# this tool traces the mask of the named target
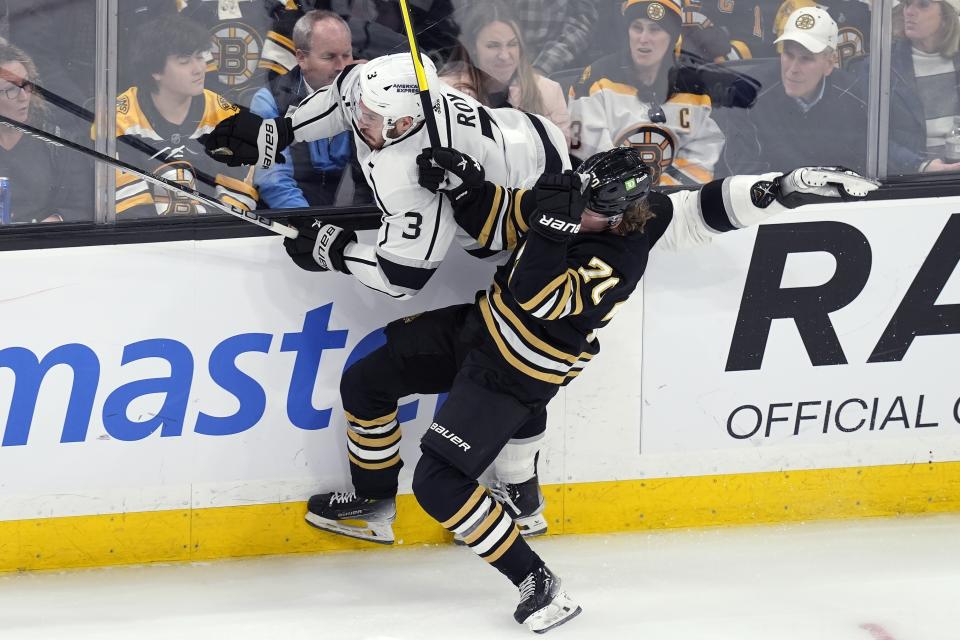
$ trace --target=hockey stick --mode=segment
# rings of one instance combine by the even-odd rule
[[[408,7],[407,0],[400,0],[405,29],[408,37],[409,45],[418,84],[420,98],[431,146],[437,148],[441,147],[439,134],[431,102],[428,84],[422,62],[421,57]]]
[[[49,144],[68,148],[89,156],[160,187],[181,192],[210,207],[252,223],[291,239],[295,238],[300,234],[297,229],[251,212],[246,212],[205,195],[196,190],[159,176],[147,172],[127,163],[66,139],[25,124],[0,115],[0,124],[8,126]]]
[[[94,123],[95,117],[93,112],[35,83],[31,83],[34,89],[44,100],[89,123]],[[132,138],[124,136],[118,139],[119,142],[145,154],[146,156],[151,158],[157,155],[161,150],[152,146],[139,138]],[[210,186],[217,187],[215,177],[197,169],[196,167],[192,167],[192,173],[197,180]]]

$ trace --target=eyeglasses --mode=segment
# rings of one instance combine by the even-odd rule
[[[9,100],[13,100],[17,99],[22,91],[29,93],[33,93],[33,85],[29,82],[25,82],[20,85],[13,85],[5,89],[0,89],[0,92]]]
[[[665,114],[661,106],[657,104],[650,107],[648,111],[648,118],[651,123],[666,123],[667,119]]]

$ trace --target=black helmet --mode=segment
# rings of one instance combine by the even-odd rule
[[[577,171],[581,174],[589,174],[590,195],[587,207],[597,213],[611,218],[621,216],[626,210],[629,204],[646,196],[650,187],[652,171],[643,161],[639,152],[631,147],[617,147],[610,150],[595,154],[582,163]]]

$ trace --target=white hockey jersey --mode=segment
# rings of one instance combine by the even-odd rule
[[[365,285],[397,298],[410,298],[423,287],[440,264],[455,236],[466,250],[484,258],[507,248],[506,237],[483,248],[457,226],[448,199],[419,186],[415,157],[430,144],[426,127],[421,123],[399,138],[390,140],[379,150],[370,147],[350,117],[358,92],[363,63],[346,68],[331,85],[319,90],[302,101],[292,118],[296,143],[331,137],[345,130],[353,130],[359,162],[383,216],[376,245],[349,244],[344,253],[345,261],[352,274]],[[431,90],[441,143],[474,157],[484,168],[488,180],[512,187],[531,187],[543,172],[560,172],[571,167],[563,133],[546,118],[510,109],[492,109],[442,83]]]
[[[571,153],[582,161],[596,153],[620,146],[631,146],[640,150],[646,164],[654,168],[654,185],[698,185],[711,180],[724,143],[724,135],[711,116],[712,104],[708,95],[669,91],[663,103],[645,99],[627,77],[630,72],[619,64],[619,56],[610,56],[586,68],[571,92]],[[652,121],[651,116],[662,110],[661,122]]]

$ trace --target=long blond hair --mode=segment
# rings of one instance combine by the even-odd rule
[[[36,66],[28,54],[21,49],[0,38],[0,65],[16,62],[21,64],[27,70],[27,76],[24,80],[35,86],[42,86]],[[28,117],[27,123],[32,125],[41,124],[49,117],[49,107],[38,90],[34,89],[30,97]]]
[[[954,57],[960,50],[960,17],[955,9],[945,1],[934,0],[940,7],[941,25],[937,35],[937,45],[934,51],[947,58]],[[903,14],[906,3],[902,2],[893,8],[892,18],[893,24],[893,35],[897,38],[906,39]]]
[[[519,43],[520,53],[514,79],[520,89],[520,103],[513,106],[527,112],[544,114],[544,102],[538,86],[535,73],[526,54],[526,48],[521,31],[510,7],[499,0],[490,0],[473,4],[464,14],[461,22],[460,45],[455,49],[441,75],[451,72],[461,72],[466,74],[477,93],[479,101],[490,107],[489,99],[491,83],[490,77],[475,65],[477,37],[482,29],[494,22],[504,23],[512,29]]]

